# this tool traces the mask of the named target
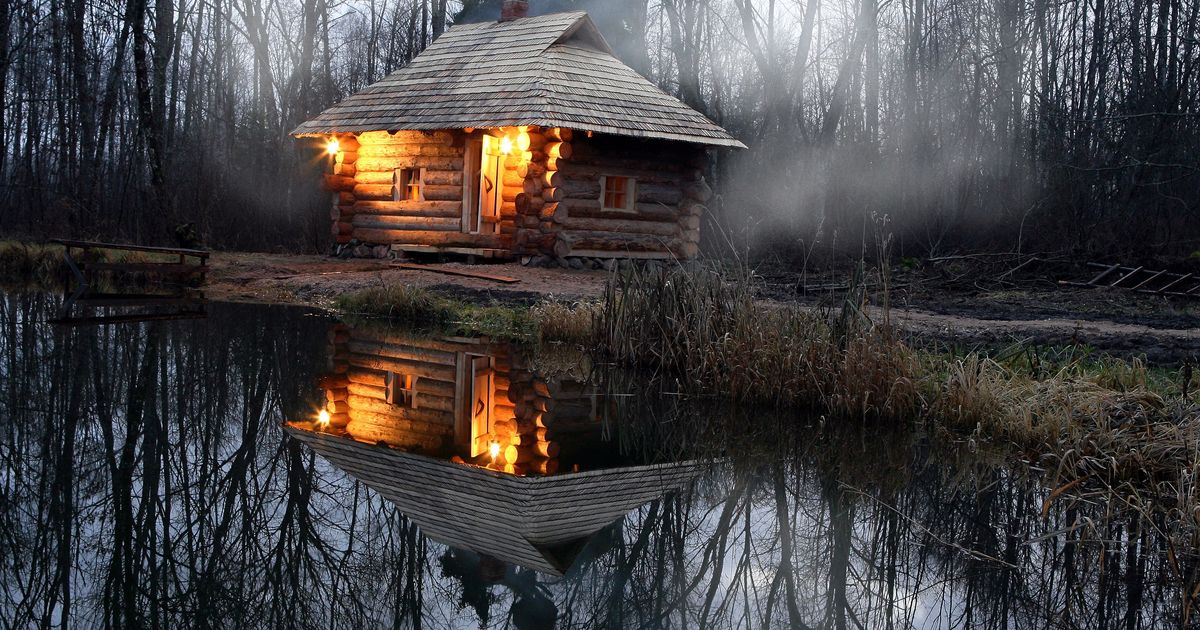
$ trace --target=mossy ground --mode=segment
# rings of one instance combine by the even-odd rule
[[[587,302],[571,303],[544,300],[530,307],[511,303],[481,303],[438,294],[424,288],[399,285],[388,285],[345,294],[335,299],[335,306],[344,316],[381,318],[418,327],[436,328],[462,334],[477,335],[528,343],[543,341],[556,342],[584,342],[591,337],[591,321],[595,312],[595,306]]]

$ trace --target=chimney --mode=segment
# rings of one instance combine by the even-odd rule
[[[528,15],[528,0],[503,0],[499,22],[506,22],[525,17]]]

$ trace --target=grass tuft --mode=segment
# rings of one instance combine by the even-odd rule
[[[447,300],[436,296],[422,288],[403,285],[379,286],[341,295],[335,301],[336,307],[344,313],[354,315],[385,318],[396,322],[417,324],[444,325],[453,321],[455,312]]]
[[[14,288],[22,287],[55,288],[62,286],[71,273],[66,265],[62,246],[47,245],[17,241],[0,241],[0,278],[4,278],[5,285]]]
[[[552,300],[545,300],[531,307],[530,313],[541,340],[550,342],[567,343],[587,346],[593,338],[594,330],[593,325],[601,310],[600,303],[584,301],[569,303]]]
[[[532,342],[538,339],[538,327],[534,310],[522,307],[497,304],[480,304],[442,296],[423,288],[396,284],[370,288],[345,294],[336,299],[335,306],[343,315],[386,319],[392,322],[409,324],[419,327],[442,329],[460,334],[479,335],[517,341]]]

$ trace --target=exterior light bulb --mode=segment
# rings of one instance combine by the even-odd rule
[[[489,445],[489,451],[491,458],[493,462],[499,457],[500,453],[500,443],[497,441],[492,441]]]
[[[317,424],[319,428],[323,429],[328,427],[330,423],[331,419],[330,412],[329,414],[328,410],[322,409],[318,415]]]
[[[513,149],[513,144],[511,139],[507,136],[502,138],[500,145],[500,150],[502,154],[507,155],[511,154]]]
[[[335,138],[330,138],[326,145],[326,152],[330,155],[336,155],[340,150],[340,145],[339,141]]]

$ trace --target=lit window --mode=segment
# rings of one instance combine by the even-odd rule
[[[635,187],[636,183],[634,179],[626,176],[614,176],[610,175],[601,177],[601,199],[602,207],[607,210],[631,211],[635,210]]]
[[[423,179],[424,169],[414,168],[402,168],[393,170],[392,193],[393,201],[423,201]]]
[[[417,408],[417,393],[416,389],[417,377],[409,374],[402,374],[394,372],[387,372],[385,380],[385,397],[388,404],[404,407]]]

